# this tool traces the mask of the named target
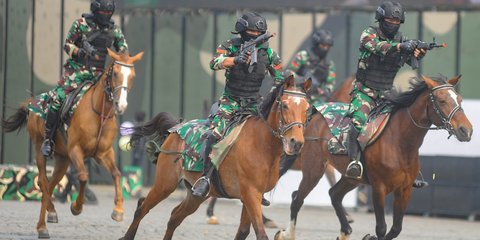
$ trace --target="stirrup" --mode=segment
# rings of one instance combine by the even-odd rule
[[[210,180],[208,177],[204,176],[203,176],[198,179],[197,180],[193,185],[191,189],[192,193],[192,195],[199,197],[203,197],[204,198],[209,195],[210,189]],[[207,185],[207,190],[201,191],[198,190],[198,189],[203,186],[199,186],[197,185],[201,183],[201,181],[206,181]]]
[[[53,153],[54,143],[52,140],[47,138],[47,139],[44,140],[41,146],[41,151],[43,156],[46,157],[51,157]]]
[[[350,178],[357,179],[362,179],[363,173],[363,166],[361,162],[359,161],[353,161],[349,163],[345,172],[345,176]],[[359,165],[360,173],[358,176],[350,175],[348,173],[348,169],[354,165],[356,164],[358,167]]]

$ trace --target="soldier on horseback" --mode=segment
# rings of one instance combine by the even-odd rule
[[[363,167],[360,161],[361,149],[357,139],[367,120],[368,115],[381,99],[385,98],[385,93],[392,88],[395,76],[401,67],[402,58],[406,56],[411,56],[420,59],[426,54],[425,50],[417,49],[414,40],[402,41],[402,35],[398,30],[405,20],[405,13],[402,6],[397,2],[388,1],[382,3],[376,10],[375,18],[379,23],[378,27],[371,26],[362,32],[360,43],[360,52],[356,76],[356,80],[351,94],[350,111],[352,117],[348,140],[349,156],[351,161],[346,170],[346,176],[353,178],[361,178],[363,173]],[[410,63],[410,59],[405,62]]]
[[[117,52],[124,52],[129,50],[124,36],[120,28],[116,26],[111,18],[115,10],[115,4],[114,0],[92,0],[90,6],[91,14],[82,14],[82,18],[75,20],[72,25],[67,35],[64,48],[69,57],[64,65],[64,72],[63,76],[58,82],[54,90],[50,92],[51,101],[46,119],[45,128],[45,139],[41,147],[42,154],[47,157],[52,155],[54,142],[54,138],[59,116],[59,110],[67,95],[81,85],[84,81],[96,81],[104,70],[107,53],[107,48],[114,47]]]
[[[288,66],[286,70],[287,73],[293,73],[297,76],[301,76],[301,79],[311,77],[312,79],[312,86],[309,92],[310,105],[324,103],[333,91],[335,86],[336,76],[336,71],[334,62],[326,59],[327,54],[334,43],[334,39],[331,32],[323,29],[319,29],[312,34],[311,41],[311,46],[309,50],[301,50],[295,55],[294,59]]]
[[[221,139],[225,133],[226,127],[233,116],[240,108],[256,114],[260,88],[267,71],[272,75],[275,83],[283,82],[282,70],[280,57],[268,45],[267,40],[255,46],[255,50],[257,63],[252,66],[251,62],[254,56],[254,52],[241,51],[243,47],[247,43],[259,38],[267,32],[267,24],[266,19],[257,13],[253,12],[249,12],[244,14],[236,21],[234,34],[239,34],[240,37],[230,39],[217,47],[216,54],[210,63],[211,70],[226,70],[226,84],[224,92],[222,96],[219,100],[219,106],[212,120],[201,155],[204,162],[203,176],[197,180],[192,188],[192,194],[200,197],[204,197],[208,194],[210,187],[210,178],[213,171],[213,167],[209,156],[213,145]]]

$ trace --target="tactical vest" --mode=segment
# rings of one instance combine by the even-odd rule
[[[366,86],[373,89],[382,90],[387,90],[392,88],[395,77],[400,68],[401,55],[395,50],[394,50],[385,56],[381,56],[376,54],[371,54],[368,58],[359,60],[360,61],[364,61],[367,69],[363,69],[357,68],[356,79],[361,82]],[[388,40],[383,34],[380,29],[376,27],[372,27],[375,31],[378,37],[383,41]],[[393,41],[397,42],[401,42],[401,34],[399,31],[394,38]],[[359,51],[368,51],[362,45]]]
[[[227,92],[233,97],[246,98],[255,98],[258,96],[262,82],[265,77],[267,71],[267,67],[270,65],[269,62],[267,50],[268,46],[267,43],[264,43],[262,48],[259,48],[257,54],[257,63],[250,74],[248,70],[249,66],[248,64],[241,64],[235,65],[230,68],[228,72],[225,90]],[[239,49],[242,42],[240,38],[232,38],[232,44]],[[238,56],[241,51],[237,51],[233,56]]]
[[[112,23],[108,28],[102,29],[95,28],[94,30],[86,34],[87,40],[96,50],[96,55],[98,56],[98,60],[93,56],[88,56],[83,62],[84,65],[88,67],[95,67],[100,70],[104,70],[106,62],[106,57],[108,53],[107,48],[109,48],[113,45],[114,37],[113,29],[114,25]]]

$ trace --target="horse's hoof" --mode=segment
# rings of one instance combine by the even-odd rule
[[[218,225],[219,223],[219,222],[216,216],[212,216],[207,218],[207,223],[211,225]]]
[[[276,228],[278,227],[275,223],[274,221],[270,220],[269,220],[265,222],[264,225],[266,228]]]
[[[375,236],[373,236],[369,234],[368,234],[364,236],[362,240],[377,240],[379,239]]]
[[[38,238],[41,239],[49,239],[50,237],[47,229],[40,229],[42,230],[38,230]]]
[[[120,212],[116,210],[114,210],[111,215],[111,218],[116,221],[118,222],[122,222],[123,220],[124,215],[123,212]]]
[[[75,209],[74,204],[76,202],[73,202],[70,207],[71,213],[75,216],[79,215],[80,213],[81,215],[82,209],[81,207],[79,210]]]
[[[58,216],[56,212],[49,212],[47,216],[47,222],[52,223],[58,223]]]
[[[282,233],[286,231],[284,230],[281,230],[277,231],[277,232],[274,237],[274,240],[282,240],[283,238],[282,237]]]

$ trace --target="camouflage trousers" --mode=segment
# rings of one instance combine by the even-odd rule
[[[217,141],[223,137],[225,133],[226,128],[230,121],[233,117],[235,113],[241,109],[244,109],[254,114],[258,112],[257,107],[258,101],[255,99],[238,99],[231,97],[228,93],[224,93],[224,94],[219,100],[219,104],[218,109],[215,114],[211,122],[210,128]]]
[[[90,80],[90,81],[94,81],[101,75],[102,71],[93,71],[90,69],[85,67],[77,68],[73,68],[67,65],[64,72],[62,78],[58,81],[56,86],[53,91],[49,92],[49,95],[51,99],[49,110],[52,111],[57,112],[60,108],[62,104],[65,100],[67,95],[71,92],[75,90],[82,82]]]
[[[354,86],[351,93],[351,100],[349,109],[350,115],[352,118],[352,122],[357,131],[361,132],[367,120],[368,116],[373,109],[377,106],[379,100],[383,99],[385,96],[384,91],[380,90],[372,89],[366,86],[359,82],[355,82]]]

